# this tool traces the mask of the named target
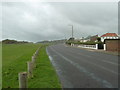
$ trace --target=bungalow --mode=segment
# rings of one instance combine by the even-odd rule
[[[95,42],[97,42],[98,35],[95,35],[90,37],[90,41]]]
[[[115,33],[107,33],[101,36],[101,40],[103,43],[105,39],[118,39],[120,37]]]

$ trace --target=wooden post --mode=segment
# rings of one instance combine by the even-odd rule
[[[37,56],[37,52],[36,51],[34,55]]]
[[[35,52],[37,56],[38,54],[37,50],[36,52]]]
[[[32,62],[35,63],[35,58],[36,60],[35,56],[32,56]]]
[[[33,68],[36,67],[36,60],[35,56],[32,56],[32,58]]]
[[[19,87],[20,89],[25,88],[27,88],[27,72],[22,72],[18,74],[19,78]]]
[[[37,56],[39,52],[38,50],[34,53],[36,53]]]
[[[33,75],[32,76],[33,70],[33,62],[29,61],[28,63],[27,61],[28,71],[28,78],[32,77]]]

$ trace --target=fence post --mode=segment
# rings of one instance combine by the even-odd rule
[[[35,54],[37,55],[38,53],[36,50]]]
[[[29,78],[34,76],[32,75],[33,71],[33,62],[29,61],[28,63],[27,61],[28,71],[28,76]]]
[[[21,88],[27,88],[27,72],[22,72],[18,74],[19,80],[19,88],[23,89]]]
[[[96,44],[96,51],[98,48],[98,44]]]
[[[36,67],[36,62],[35,64],[36,60],[35,56],[32,56],[33,67]]]
[[[35,63],[35,58],[36,60],[35,56],[32,56],[32,62]]]
[[[106,50],[106,44],[104,44],[104,50]]]

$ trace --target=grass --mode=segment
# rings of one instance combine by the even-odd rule
[[[7,44],[3,44],[2,49],[2,51],[3,55],[2,53],[3,61],[2,59],[3,64],[2,62],[3,67],[2,72],[2,88],[17,88],[19,87],[18,78],[18,73],[21,72],[27,71],[27,67],[26,62],[31,60],[31,57],[33,54],[37,49],[40,45],[41,44],[13,44],[9,45]],[[34,75],[35,75],[33,79],[29,79],[28,88],[38,88],[57,87],[59,88],[60,86],[57,76],[49,60],[45,51],[45,46],[41,51],[37,59],[37,67],[34,71]],[[52,74],[52,78],[48,76],[51,76]],[[47,61],[42,61],[45,60]],[[42,66],[39,66],[40,65]],[[51,81],[52,80],[54,81]]]
[[[46,53],[46,47],[44,47],[41,49],[36,61],[37,65],[36,63],[36,68],[34,70],[33,76],[34,74],[33,78],[29,79],[29,87],[32,88],[40,87],[41,88],[61,88],[60,81],[59,83],[58,76],[57,77],[56,73],[51,63],[50,62],[50,61]]]
[[[0,90],[2,87],[2,44],[0,42]]]
[[[2,65],[3,69],[2,74],[3,78],[2,76],[2,87],[5,88],[18,88],[18,73],[21,72],[22,72],[27,70],[26,66],[26,62],[32,59],[31,58],[31,57],[36,50],[40,45],[38,43],[37,45],[33,44],[3,44],[2,49],[2,63],[3,61]]]

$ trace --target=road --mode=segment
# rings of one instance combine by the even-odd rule
[[[63,88],[117,88],[118,86],[118,56],[112,55],[107,54],[99,52],[91,51],[84,49],[67,46],[63,44],[59,44],[57,45],[53,45],[46,48],[47,52],[52,63],[55,68],[58,75]]]

